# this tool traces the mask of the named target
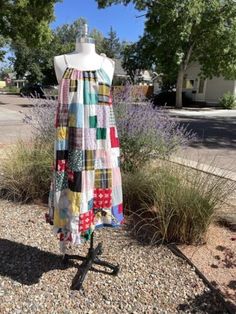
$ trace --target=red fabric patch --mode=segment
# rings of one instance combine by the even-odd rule
[[[68,180],[72,181],[73,183],[74,179],[74,172],[72,170],[68,169],[67,173],[68,175]]]
[[[116,127],[111,127],[110,130],[111,146],[112,147],[119,147],[119,140],[117,136],[116,135]]]
[[[62,233],[60,233],[60,238],[59,236],[60,241],[70,241],[71,243],[72,239],[71,233],[68,233],[66,236]]]
[[[119,204],[118,207],[118,213],[121,214],[123,213],[123,204]]]
[[[66,160],[58,160],[58,171],[65,171],[66,169]]]
[[[109,105],[112,105],[112,98],[110,94],[109,99]]]
[[[88,230],[93,223],[94,221],[94,214],[93,210],[91,210],[86,213],[80,215],[79,218],[80,219],[79,222],[79,232],[84,232]]]
[[[112,203],[112,190],[108,188],[102,189],[104,188],[96,188],[98,189],[94,189],[94,199],[93,203],[94,209],[108,208],[111,207]]]

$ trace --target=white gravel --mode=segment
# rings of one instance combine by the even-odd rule
[[[130,238],[124,229],[103,229],[96,231],[95,238],[99,241],[103,240],[104,250],[102,258],[114,263],[119,263],[121,268],[119,275],[115,277],[100,272],[90,271],[84,283],[84,288],[81,292],[69,290],[72,280],[76,273],[76,266],[78,262],[72,262],[69,268],[63,268],[57,240],[51,231],[51,226],[45,223],[44,218],[45,209],[41,206],[35,205],[22,205],[0,200],[0,314],[11,313],[61,313],[65,314],[74,313],[104,314],[109,313],[202,313],[227,313],[223,307],[195,273],[193,269],[164,246],[156,247],[142,246]],[[74,253],[86,254],[87,246],[72,249]]]

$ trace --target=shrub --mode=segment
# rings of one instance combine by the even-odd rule
[[[236,108],[236,96],[233,94],[229,92],[228,92],[223,95],[223,96],[220,100],[220,104],[223,108],[227,109],[231,109]]]
[[[53,149],[51,143],[45,143],[35,140],[31,143],[26,143],[20,140],[6,152],[5,158],[3,160],[1,165],[0,182],[0,193],[2,197],[16,201],[22,201],[24,202],[36,199],[46,199],[50,184]]]
[[[185,146],[191,141],[195,139],[195,134],[192,132],[187,130],[187,126],[180,125],[175,119],[170,117],[166,111],[162,109],[153,109],[152,105],[140,95],[138,103],[133,100],[137,101],[137,94],[132,95],[132,86],[127,85],[120,94],[114,94],[114,108],[121,148],[121,159],[123,171],[134,171],[139,168],[144,166],[149,160],[156,158],[167,158],[181,147]]]
[[[214,219],[217,207],[224,201],[235,188],[235,184],[224,179],[206,174],[196,170],[193,171],[188,168],[167,162],[161,164],[159,167],[151,170],[144,169],[136,172],[123,175],[124,199],[124,204],[128,217],[128,223],[133,234],[140,240],[152,244],[160,242],[193,243],[202,243],[209,225]]]

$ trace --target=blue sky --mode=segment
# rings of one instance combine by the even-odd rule
[[[61,2],[56,4],[55,9],[55,15],[56,19],[51,25],[52,28],[68,23],[69,24],[80,17],[84,17],[88,22],[90,30],[91,29],[95,28],[101,31],[105,35],[107,35],[111,25],[117,33],[118,37],[122,40],[133,41],[137,41],[139,37],[143,34],[144,22],[144,17],[136,18],[136,16],[142,15],[142,12],[135,10],[133,5],[123,6],[125,5],[114,5],[105,9],[98,9],[96,0],[64,0]]]

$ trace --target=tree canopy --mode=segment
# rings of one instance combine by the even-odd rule
[[[176,106],[182,107],[182,87],[184,75],[190,62],[195,61],[199,62],[201,66],[201,75],[208,77],[223,75],[227,79],[236,79],[236,0],[171,0],[146,1],[140,0],[97,0],[99,7],[103,8],[110,5],[119,3],[126,4],[133,3],[138,10],[145,10],[146,14],[145,32],[142,40],[143,44],[140,51],[140,57],[149,60],[150,65],[155,65],[159,73],[163,73],[170,81],[174,79],[177,83],[177,93]]]
[[[48,24],[54,20],[54,5],[56,2],[60,2],[60,0],[37,1],[35,0],[0,0],[0,35],[5,38],[9,38],[13,40],[17,40],[21,38],[27,41],[28,46],[32,46],[38,43],[48,39],[50,35],[50,30]]]

